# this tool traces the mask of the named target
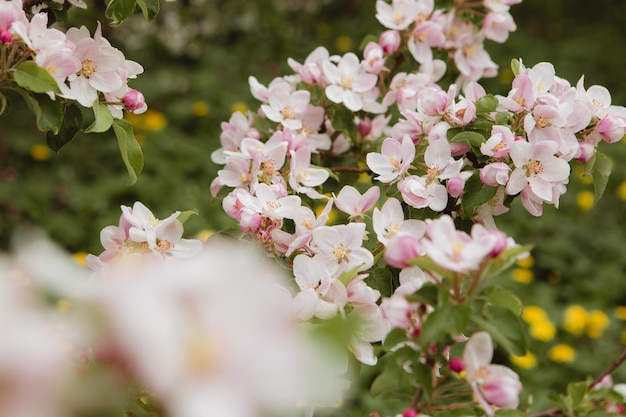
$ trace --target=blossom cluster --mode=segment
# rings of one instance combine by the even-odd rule
[[[103,37],[99,25],[92,38],[87,27],[69,28],[65,33],[58,29],[49,27],[48,14],[44,11],[40,11],[29,17],[24,10],[22,0],[1,0],[0,5],[0,47],[5,48],[9,51],[5,70],[18,65],[29,59],[45,70],[54,80],[58,86],[60,97],[76,101],[85,107],[90,108],[99,101],[106,103],[115,118],[121,118],[123,110],[140,113],[147,109],[143,95],[138,91],[129,87],[127,82],[143,72],[143,66],[126,58],[120,50],[114,47]]]
[[[291,267],[296,284],[294,316],[304,322],[357,316],[359,325],[348,346],[359,361],[372,366],[378,362],[377,344],[403,331],[400,345],[415,351],[420,362],[445,366],[437,355],[460,341],[454,338],[441,345],[424,346],[420,334],[436,320],[436,306],[414,296],[426,287],[440,287],[459,305],[472,298],[494,269],[527,252],[497,228],[494,217],[506,213],[515,197],[531,215],[542,216],[544,203],[557,206],[569,180],[571,163],[585,163],[590,173],[601,172],[602,155],[598,151],[599,143],[614,143],[626,134],[626,108],[612,105],[608,89],[595,85],[585,89],[583,77],[574,86],[556,75],[552,64],[543,62],[528,68],[516,59],[512,65],[515,77],[508,95],[491,95],[476,81],[495,74],[497,68],[483,48],[484,39],[502,41],[516,28],[508,9],[520,1],[456,2],[456,8],[434,10],[434,1],[422,0],[376,2],[377,19],[387,30],[366,45],[361,57],[351,52],[338,56],[319,46],[301,63],[289,58],[292,73],[263,84],[252,76],[248,79],[252,95],[261,102],[257,114],[235,112],[228,122],[222,122],[221,147],[212,154],[212,161],[223,166],[210,187],[215,196],[221,193],[224,212],[237,221],[240,231]],[[490,415],[496,407],[517,407],[521,384],[511,370],[493,372],[498,382],[485,382],[477,364],[469,377],[479,405]],[[491,355],[491,341],[480,335],[467,347],[479,344]],[[382,276],[392,276],[391,290],[375,283]],[[459,219],[473,224],[460,230]],[[408,56],[413,65],[405,70]],[[493,388],[497,394],[484,393]]]

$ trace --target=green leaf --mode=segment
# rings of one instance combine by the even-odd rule
[[[518,245],[506,249],[488,263],[483,274],[484,277],[493,277],[507,269],[521,256],[531,251],[533,245]]]
[[[158,15],[160,8],[159,0],[136,0],[137,5],[139,6],[146,20],[151,21]]]
[[[599,152],[598,151],[595,155],[593,167],[593,182],[595,199],[594,202],[596,202],[600,199],[604,192],[606,188],[611,171],[612,166],[611,161],[607,156]]]
[[[475,102],[477,114],[481,114],[490,113],[496,111],[499,103],[497,98],[491,94],[487,94],[479,99]]]
[[[192,209],[194,210],[189,210],[181,212],[177,218],[177,220],[184,224],[192,215],[199,215],[199,211],[196,209]]]
[[[118,26],[134,12],[136,5],[136,0],[111,0],[108,4],[104,14],[107,18],[112,20],[110,25],[115,27]]]
[[[469,219],[473,217],[476,209],[482,205],[488,202],[496,195],[497,187],[488,186],[483,183],[478,175],[472,175],[467,181],[465,185],[462,201],[462,205],[465,217]]]
[[[61,93],[61,92],[56,80],[43,68],[39,66],[33,61],[25,61],[16,68],[14,69],[13,74],[16,83],[21,87],[36,93]]]
[[[495,305],[487,305],[482,312],[482,316],[474,315],[471,319],[481,328],[489,332],[493,339],[497,343],[505,350],[511,354],[518,356],[525,355],[528,349],[528,344],[526,336],[526,330],[519,316],[512,313],[509,309]]]
[[[34,95],[27,91],[23,90],[16,90],[24,99],[29,108],[35,116],[38,129],[43,132],[52,131],[54,135],[58,134],[60,128],[63,120],[63,116],[65,109],[63,103],[59,100],[51,100],[47,95],[43,94]]]
[[[469,144],[475,147],[480,147],[482,143],[486,142],[486,138],[481,134],[477,132],[471,131],[463,131],[451,137],[450,142],[460,142]]]
[[[573,382],[568,384],[567,389],[567,394],[570,400],[573,407],[574,408],[580,405],[583,401],[587,392],[588,386],[587,381],[580,381],[578,382]]]
[[[415,293],[411,295],[406,296],[406,299],[410,302],[418,302],[429,305],[436,306],[438,301],[438,295],[439,287],[431,283],[427,283]]]
[[[57,132],[49,131],[46,138],[48,145],[53,151],[57,152],[64,146],[71,141],[80,130],[82,125],[82,114],[77,104],[72,103],[64,107],[61,124]]]
[[[138,175],[141,171],[143,167],[143,154],[140,146],[136,139],[131,125],[128,121],[121,119],[114,119],[112,126],[117,138],[121,155],[128,172],[129,177],[127,185],[131,185],[135,183]]]
[[[521,60],[516,59],[512,59],[511,62],[511,69],[515,77],[516,76],[518,75],[520,71],[520,67],[522,66]]]
[[[428,315],[422,326],[419,338],[419,343],[422,347],[426,347],[432,343],[441,341],[448,336],[453,338],[464,332],[470,320],[471,312],[470,308],[465,305],[457,305],[453,306],[449,304],[437,309]]]
[[[367,282],[370,287],[379,291],[383,297],[390,297],[392,294],[394,289],[393,286],[393,280],[391,271],[387,268],[376,268],[371,270],[367,279]]]
[[[388,333],[383,342],[383,349],[386,351],[390,351],[395,348],[399,344],[407,341],[408,339],[406,330],[404,329],[395,328]]]
[[[409,264],[419,267],[425,271],[429,271],[434,272],[440,275],[445,278],[451,279],[454,277],[454,273],[441,267],[437,264],[432,259],[427,256],[420,256],[422,257],[415,258],[408,261]]]
[[[496,305],[503,307],[507,309],[517,316],[521,314],[523,307],[523,305],[520,299],[510,291],[498,286],[493,286],[488,288],[485,292],[485,296],[489,298],[490,302]]]
[[[343,131],[346,137],[354,137],[357,131],[357,127],[354,120],[355,116],[353,112],[347,108],[341,105],[329,107],[328,114],[330,119],[332,123],[333,128],[337,130]]]
[[[95,119],[93,123],[88,127],[85,130],[86,133],[99,133],[107,131],[111,126],[113,122],[113,118],[110,110],[107,105],[96,101],[92,108],[94,115]]]

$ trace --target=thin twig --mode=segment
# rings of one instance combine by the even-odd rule
[[[355,167],[343,166],[341,167],[331,167],[330,169],[334,172],[346,172],[365,173],[370,173],[372,172],[369,168],[365,167]]]
[[[592,389],[602,381],[602,379],[613,372],[616,369],[626,360],[626,348],[618,358],[613,361],[596,379],[589,384],[588,389]]]

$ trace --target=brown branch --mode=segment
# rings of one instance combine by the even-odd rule
[[[588,389],[591,390],[603,380],[606,376],[610,374],[617,369],[620,365],[626,361],[626,349],[618,357],[588,385]],[[530,417],[554,417],[565,414],[558,408],[553,408],[533,415]]]
[[[417,407],[420,400],[423,394],[423,391],[421,387],[418,387],[413,398],[411,403],[410,408],[415,410],[418,411]]]
[[[613,372],[615,370],[626,360],[626,348],[618,358],[613,361],[596,379],[589,384],[588,389],[592,389],[602,381],[602,379]]]

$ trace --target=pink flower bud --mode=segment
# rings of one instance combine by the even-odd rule
[[[449,361],[449,365],[450,369],[451,370],[456,373],[459,373],[465,370],[465,365],[464,360],[458,357],[454,357]]]
[[[388,54],[392,53],[398,50],[401,41],[399,32],[392,30],[387,30],[381,34],[379,39],[379,43],[385,53]]]
[[[360,120],[357,127],[358,131],[362,136],[366,136],[371,132],[372,128],[372,122],[370,118],[366,117],[362,120]]]
[[[12,35],[9,31],[5,30],[1,29],[3,30],[0,30],[0,43],[7,44],[11,42],[12,40]]]
[[[511,169],[507,164],[500,162],[494,162],[487,165],[480,169],[479,174],[481,181],[485,184],[491,186],[506,185],[509,177],[509,173]]]
[[[122,98],[122,103],[127,110],[133,112],[144,109],[146,105],[145,103],[145,99],[142,93],[134,89],[130,89]]]
[[[508,246],[508,236],[503,232],[499,230],[490,230],[489,233],[495,237],[495,244],[492,250],[488,255],[492,257],[496,257],[500,255]]]
[[[447,183],[447,190],[450,195],[455,198],[459,197],[463,193],[465,184],[468,178],[472,175],[472,171],[464,171],[449,179]]]
[[[576,161],[583,162],[583,163],[589,161],[595,154],[595,147],[593,144],[586,142],[580,142],[579,145],[580,152],[579,154],[575,159]]]
[[[608,116],[603,119],[597,124],[596,129],[607,143],[614,143],[622,139],[626,134],[626,120],[618,116]]]
[[[486,401],[490,404],[500,408],[517,408],[519,401],[519,396],[522,386],[518,376],[514,372],[507,368],[499,368],[492,368],[485,382],[480,389]]]
[[[411,408],[404,410],[402,414],[402,417],[417,417],[418,415],[417,411]]]
[[[413,236],[406,234],[394,236],[389,242],[384,253],[384,258],[391,267],[404,268],[410,266],[409,261],[420,256],[421,246],[418,239]]]

